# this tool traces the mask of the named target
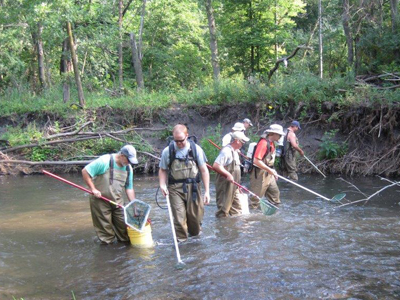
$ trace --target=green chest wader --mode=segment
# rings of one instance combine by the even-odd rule
[[[239,191],[237,186],[228,181],[225,177],[218,173],[217,172],[215,185],[216,187],[216,195],[217,209],[216,216],[219,217],[227,217],[227,216],[240,214],[242,210],[240,204],[238,196]],[[240,165],[237,161],[238,157],[235,157],[235,150],[231,149],[233,158],[232,162],[228,165],[224,167],[228,172],[232,174],[235,182],[241,182],[241,174]]]
[[[195,236],[199,234],[201,229],[201,223],[204,213],[204,204],[201,198],[201,187],[199,177],[199,170],[195,161],[186,159],[184,160],[174,159],[170,167],[168,182],[169,198],[174,219],[174,225],[178,241],[183,241],[187,239],[188,235]]]
[[[116,237],[118,241],[126,242],[129,241],[124,218],[123,210],[116,206],[93,196],[90,196],[90,205],[93,224],[98,238],[103,242],[108,244],[113,242]],[[93,180],[95,187],[101,192],[103,196],[123,206],[123,199],[122,194],[125,190],[125,186],[128,174],[126,170],[121,170],[110,168],[103,174],[95,177]]]
[[[298,180],[297,169],[296,156],[296,152],[297,152],[290,143],[289,141],[288,143],[288,148],[286,152],[285,153],[283,164],[283,176],[287,177],[290,179],[294,180]],[[296,142],[298,145],[298,140],[296,136]]]

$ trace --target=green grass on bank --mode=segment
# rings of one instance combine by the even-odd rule
[[[378,90],[367,87],[358,87],[356,91],[352,82],[347,78],[320,79],[316,76],[308,73],[288,76],[277,76],[270,85],[258,82],[251,84],[246,81],[235,79],[222,80],[217,84],[212,84],[191,90],[144,92],[139,93],[133,90],[126,90],[123,96],[116,97],[105,91],[84,92],[87,109],[95,109],[101,107],[108,107],[122,109],[140,109],[153,110],[165,108],[178,104],[196,106],[249,103],[258,103],[284,110],[290,105],[295,105],[301,102],[305,106],[311,106],[319,110],[324,102],[331,102],[342,106],[384,104],[390,104],[400,99],[400,90]],[[75,88],[71,87],[71,101],[63,104],[62,97],[62,90],[61,86],[52,88],[39,95],[32,94],[29,90],[24,88],[9,90],[0,97],[0,116],[8,116],[13,114],[36,113],[51,113],[63,116],[68,115],[74,110],[74,104],[79,103]]]

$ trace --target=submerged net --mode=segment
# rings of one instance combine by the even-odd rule
[[[264,215],[271,215],[275,213],[277,209],[277,208],[270,203],[269,202],[265,197],[261,197],[263,198],[260,198],[260,203],[261,211],[262,211]]]
[[[130,227],[138,231],[142,231],[144,228],[148,218],[151,207],[150,205],[142,201],[135,199],[135,200],[131,202],[126,206],[124,208],[125,223]]]
[[[344,193],[340,193],[342,194],[338,194],[333,197],[330,201],[335,202],[340,202],[340,199],[341,201],[344,197],[345,199],[346,194]]]

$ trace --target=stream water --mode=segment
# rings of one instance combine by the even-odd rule
[[[137,198],[151,204],[152,236],[157,245],[149,249],[137,249],[129,245],[118,244],[106,246],[97,244],[91,221],[88,198],[83,192],[47,176],[28,176],[24,177],[0,177],[0,299],[86,299],[400,299],[400,187],[390,187],[366,203],[338,208],[333,204],[288,183],[279,181],[282,203],[277,213],[272,216],[265,216],[259,211],[253,211],[248,215],[223,219],[215,219],[215,190],[212,191],[212,205],[206,207],[202,235],[180,245],[181,258],[187,264],[183,270],[176,270],[176,255],[167,211],[156,206],[155,195],[158,184],[158,177],[136,176],[134,184]],[[346,182],[331,176],[325,179],[309,175],[301,177],[299,183],[329,198],[341,192],[347,192],[347,199],[352,201],[365,198]],[[374,178],[347,179],[369,196],[390,183]],[[79,184],[84,183],[78,174],[60,176]]]

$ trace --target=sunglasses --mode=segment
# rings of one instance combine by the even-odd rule
[[[186,136],[184,139],[180,140],[174,140],[174,142],[178,143],[182,143],[186,140]]]

